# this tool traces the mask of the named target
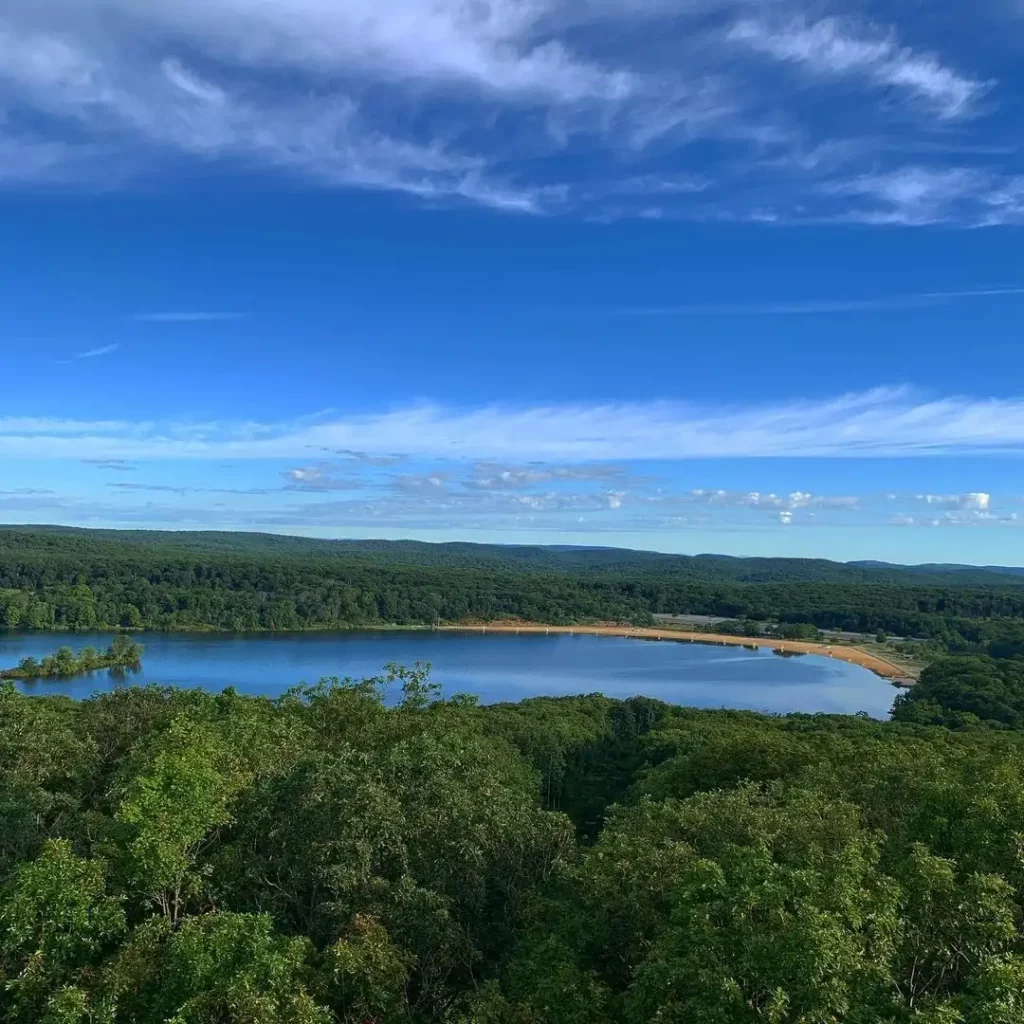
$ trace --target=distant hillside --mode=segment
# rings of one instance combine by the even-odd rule
[[[96,530],[56,526],[0,526],[0,557],[8,558],[22,554],[68,558],[124,554],[133,548],[150,555],[270,556],[316,560],[326,559],[394,566],[500,568],[543,573],[665,575],[705,582],[740,583],[774,583],[799,582],[957,586],[1024,586],[1024,568],[937,564],[906,566],[874,561],[838,562],[821,559],[783,558],[746,558],[712,554],[689,556],[604,547],[541,546],[372,540],[329,540],[245,532],[187,531]]]
[[[1005,577],[1024,577],[1024,567],[1002,566],[995,565],[977,566],[959,563],[925,563],[908,566],[881,561],[869,560],[859,560],[845,564],[866,568],[910,572],[917,577],[930,576],[938,576],[955,581],[980,580],[990,577],[1001,577],[998,582],[1003,583],[1008,582]]]
[[[244,533],[87,530],[55,527],[0,527],[0,628],[41,630],[133,628],[230,631],[358,628],[511,619],[551,624],[601,621],[650,623],[655,615],[699,615],[820,629],[929,639],[939,650],[1024,655],[1024,575],[970,567],[912,567],[846,564],[816,559],[738,558],[715,555],[684,556],[606,548],[482,545],[478,544],[327,540]]]

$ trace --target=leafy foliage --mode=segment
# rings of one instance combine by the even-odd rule
[[[973,657],[945,659],[928,667],[915,687],[898,699],[894,712],[898,720],[947,725],[953,727],[970,727],[982,724],[993,727],[1019,729],[1024,727],[1024,660]]]
[[[322,682],[275,699],[157,688],[127,688],[80,702],[0,691],[0,1022],[64,1024],[368,1024],[638,1024],[649,1021],[719,1024],[1018,1024],[1024,1007],[1024,734],[997,709],[1013,706],[1016,662],[967,658],[937,664],[917,700],[901,698],[896,721],[682,709],[647,699],[564,698],[482,707],[467,699],[441,700],[424,669],[392,666],[377,680]]]

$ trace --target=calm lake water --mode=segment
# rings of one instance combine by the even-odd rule
[[[276,697],[293,685],[333,675],[359,678],[378,674],[388,661],[411,666],[417,660],[432,663],[432,678],[442,685],[445,696],[461,692],[478,694],[482,702],[514,701],[533,696],[602,693],[619,699],[639,694],[682,705],[787,712],[867,713],[885,719],[897,692],[886,681],[859,667],[819,656],[781,657],[769,651],[674,642],[653,642],[598,636],[490,635],[422,632],[357,633],[223,636],[219,635],[143,634],[133,637],[145,646],[142,671],[119,680],[105,671],[66,681],[43,681],[20,684],[24,692],[34,694],[60,693],[79,698],[120,685],[157,683],[219,691],[232,685],[242,692]],[[0,634],[0,667],[14,667],[24,656],[44,657],[62,645],[107,647],[111,634],[7,634]]]

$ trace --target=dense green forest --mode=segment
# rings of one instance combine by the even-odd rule
[[[126,688],[85,700],[27,697],[0,687],[0,1020],[14,1024],[276,1024],[457,1024],[757,1024],[1018,1024],[1024,1017],[1024,733],[1016,730],[1024,703],[1024,670],[1018,662],[953,657],[926,669],[920,688],[897,700],[896,720],[685,710],[642,698],[619,702],[593,695],[478,708],[468,697],[441,701],[424,672],[393,669],[389,678],[353,683],[326,681],[275,700],[161,688]]]
[[[732,559],[706,555],[693,558],[603,549],[561,549],[370,542],[331,542],[242,534],[166,534],[56,529],[0,529],[0,626],[21,629],[149,628],[167,630],[280,630],[357,627],[513,618],[558,624],[597,620],[649,623],[653,614],[700,614],[931,639],[949,651],[1013,655],[1024,650],[1024,577],[985,571],[912,570],[793,559]]]

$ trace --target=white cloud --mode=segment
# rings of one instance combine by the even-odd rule
[[[286,482],[285,486],[287,490],[315,492],[325,492],[357,489],[363,485],[359,479],[348,477],[338,477],[335,472],[336,467],[328,463],[291,468],[281,473]]]
[[[975,168],[954,167],[938,168],[911,166],[888,172],[866,174],[846,181],[831,182],[822,187],[822,191],[830,194],[864,198],[874,201],[875,205],[850,212],[851,219],[880,224],[923,225],[946,221],[958,216],[980,220],[1000,216],[1009,221],[1018,211],[1008,204],[992,202],[989,197],[1007,187],[1005,183],[997,184],[989,173]]]
[[[488,406],[468,409],[421,405],[375,414],[334,417],[325,415],[286,422],[135,422],[0,418],[0,456],[99,458],[304,458],[311,451],[350,449],[380,456],[399,451],[420,457],[504,461],[595,462],[668,459],[767,457],[874,457],[1017,451],[1024,446],[1024,399],[918,398],[904,389],[881,389],[820,400],[789,401],[735,408],[662,402],[600,405]]]
[[[543,0],[482,0],[473,4],[450,0],[343,0],[276,0],[258,4],[229,0],[206,0],[202,3],[176,3],[171,0],[150,0],[143,7],[129,0],[101,0],[101,6],[135,21],[139,28],[169,34],[185,33],[215,59],[251,66],[315,69],[325,75],[358,73],[385,82],[394,81],[463,84],[517,99],[545,98],[559,102],[623,98],[635,87],[634,75],[628,70],[605,66],[573,54],[564,43],[544,32],[543,21],[561,5]],[[195,90],[194,79],[186,74],[182,89]]]
[[[953,510],[974,510],[982,512],[988,511],[991,505],[991,494],[984,492],[973,492],[963,494],[945,495],[927,494],[918,496],[918,500],[930,505]]]
[[[204,172],[263,172],[305,180],[315,186],[399,191],[428,202],[465,202],[521,214],[574,212],[605,220],[622,217],[750,220],[769,223],[823,219],[915,224],[929,219],[846,209],[855,193],[820,192],[821,185],[904,173],[900,147],[927,140],[942,153],[968,142],[966,124],[996,107],[988,79],[957,67],[958,61],[909,44],[917,24],[907,11],[892,12],[908,25],[876,26],[846,19],[786,17],[798,4],[781,0],[779,21],[752,21],[747,0],[573,2],[569,0],[188,0],[19,0],[0,16],[0,110],[17,110],[19,118],[0,119],[0,185],[81,183],[110,190],[138,181],[173,183],[183,157]],[[1024,218],[1024,188],[1008,170],[991,167],[991,186],[964,215],[969,223],[1008,223]],[[749,48],[855,88],[834,91],[828,108],[773,64],[736,58],[737,47]],[[892,121],[892,95],[910,100],[915,117]],[[706,139],[717,145],[703,150],[698,174],[687,146]],[[932,132],[937,120],[947,132],[937,143]],[[945,220],[936,200],[931,216]]]
[[[150,160],[158,160],[162,151],[173,149],[203,159],[257,160],[270,167],[304,174],[327,184],[405,191],[422,197],[461,196],[492,205],[533,209],[534,194],[480,179],[485,160],[475,155],[449,152],[440,141],[420,141],[392,137],[362,116],[358,104],[349,96],[304,90],[298,94],[277,92],[258,84],[245,91],[230,92],[174,61],[153,65],[142,59],[131,62],[135,46],[115,47],[97,44],[88,34],[73,42],[48,30],[4,28],[0,22],[0,88],[16,102],[32,105],[44,116],[77,124],[78,132],[105,146],[148,150]],[[10,147],[21,137],[0,135]]]
[[[969,492],[958,494],[917,494],[915,500],[929,509],[928,514],[921,516],[904,513],[893,517],[889,522],[900,525],[955,526],[959,527],[1000,526],[1019,526],[1021,519],[1020,514],[1005,507],[1005,500],[999,503],[989,492]],[[935,515],[933,510],[941,510],[941,515]]]
[[[892,32],[882,32],[844,19],[829,17],[813,23],[801,18],[777,25],[749,19],[739,20],[729,32],[729,39],[780,60],[798,63],[819,74],[834,76],[860,75],[884,88],[900,89],[932,106],[943,118],[955,118],[969,113],[977,98],[988,89],[988,84],[964,75],[945,65],[933,54],[919,53],[896,42]]]
[[[419,116],[426,106],[464,102],[480,107],[547,110],[569,119],[572,129],[599,133],[638,106],[665,105],[665,82],[650,82],[642,72],[581,57],[543,27],[558,3],[500,0],[399,0],[383,5],[370,0],[274,0],[256,5],[224,0],[193,3],[99,1],[86,11],[70,0],[45,0],[0,19],[0,96],[33,108],[58,131],[70,121],[78,128],[70,137],[119,150],[146,148],[152,163],[170,148],[203,159],[228,159],[301,173],[328,185],[399,190],[426,198],[453,197],[508,210],[531,212],[565,194],[557,183],[518,185],[493,172],[494,156],[485,157],[458,142],[471,119],[482,125],[493,117],[493,109],[466,110],[446,127]],[[0,142],[25,153],[14,160],[18,179],[74,164],[74,151],[39,147],[71,144],[5,132],[0,124]]]
[[[822,496],[802,491],[795,491],[785,495],[755,491],[737,491],[696,489],[689,493],[688,498],[695,503],[726,507],[730,506],[769,510],[777,514],[783,523],[791,523],[795,511],[807,511],[808,515],[814,515],[809,509],[854,511],[860,508],[860,499],[852,496]]]
[[[523,466],[510,466],[489,462],[480,462],[474,466],[474,474],[462,483],[467,487],[473,489],[502,491],[522,489],[556,481],[581,481],[610,480],[624,475],[622,466],[596,464],[586,465],[556,465],[539,463]]]
[[[901,513],[888,518],[889,525],[941,527],[1018,527],[1021,522],[1021,513],[1004,510],[990,509],[991,497],[986,494],[972,495],[919,495],[918,500],[932,506],[945,509],[940,516],[931,515],[919,516]]]

